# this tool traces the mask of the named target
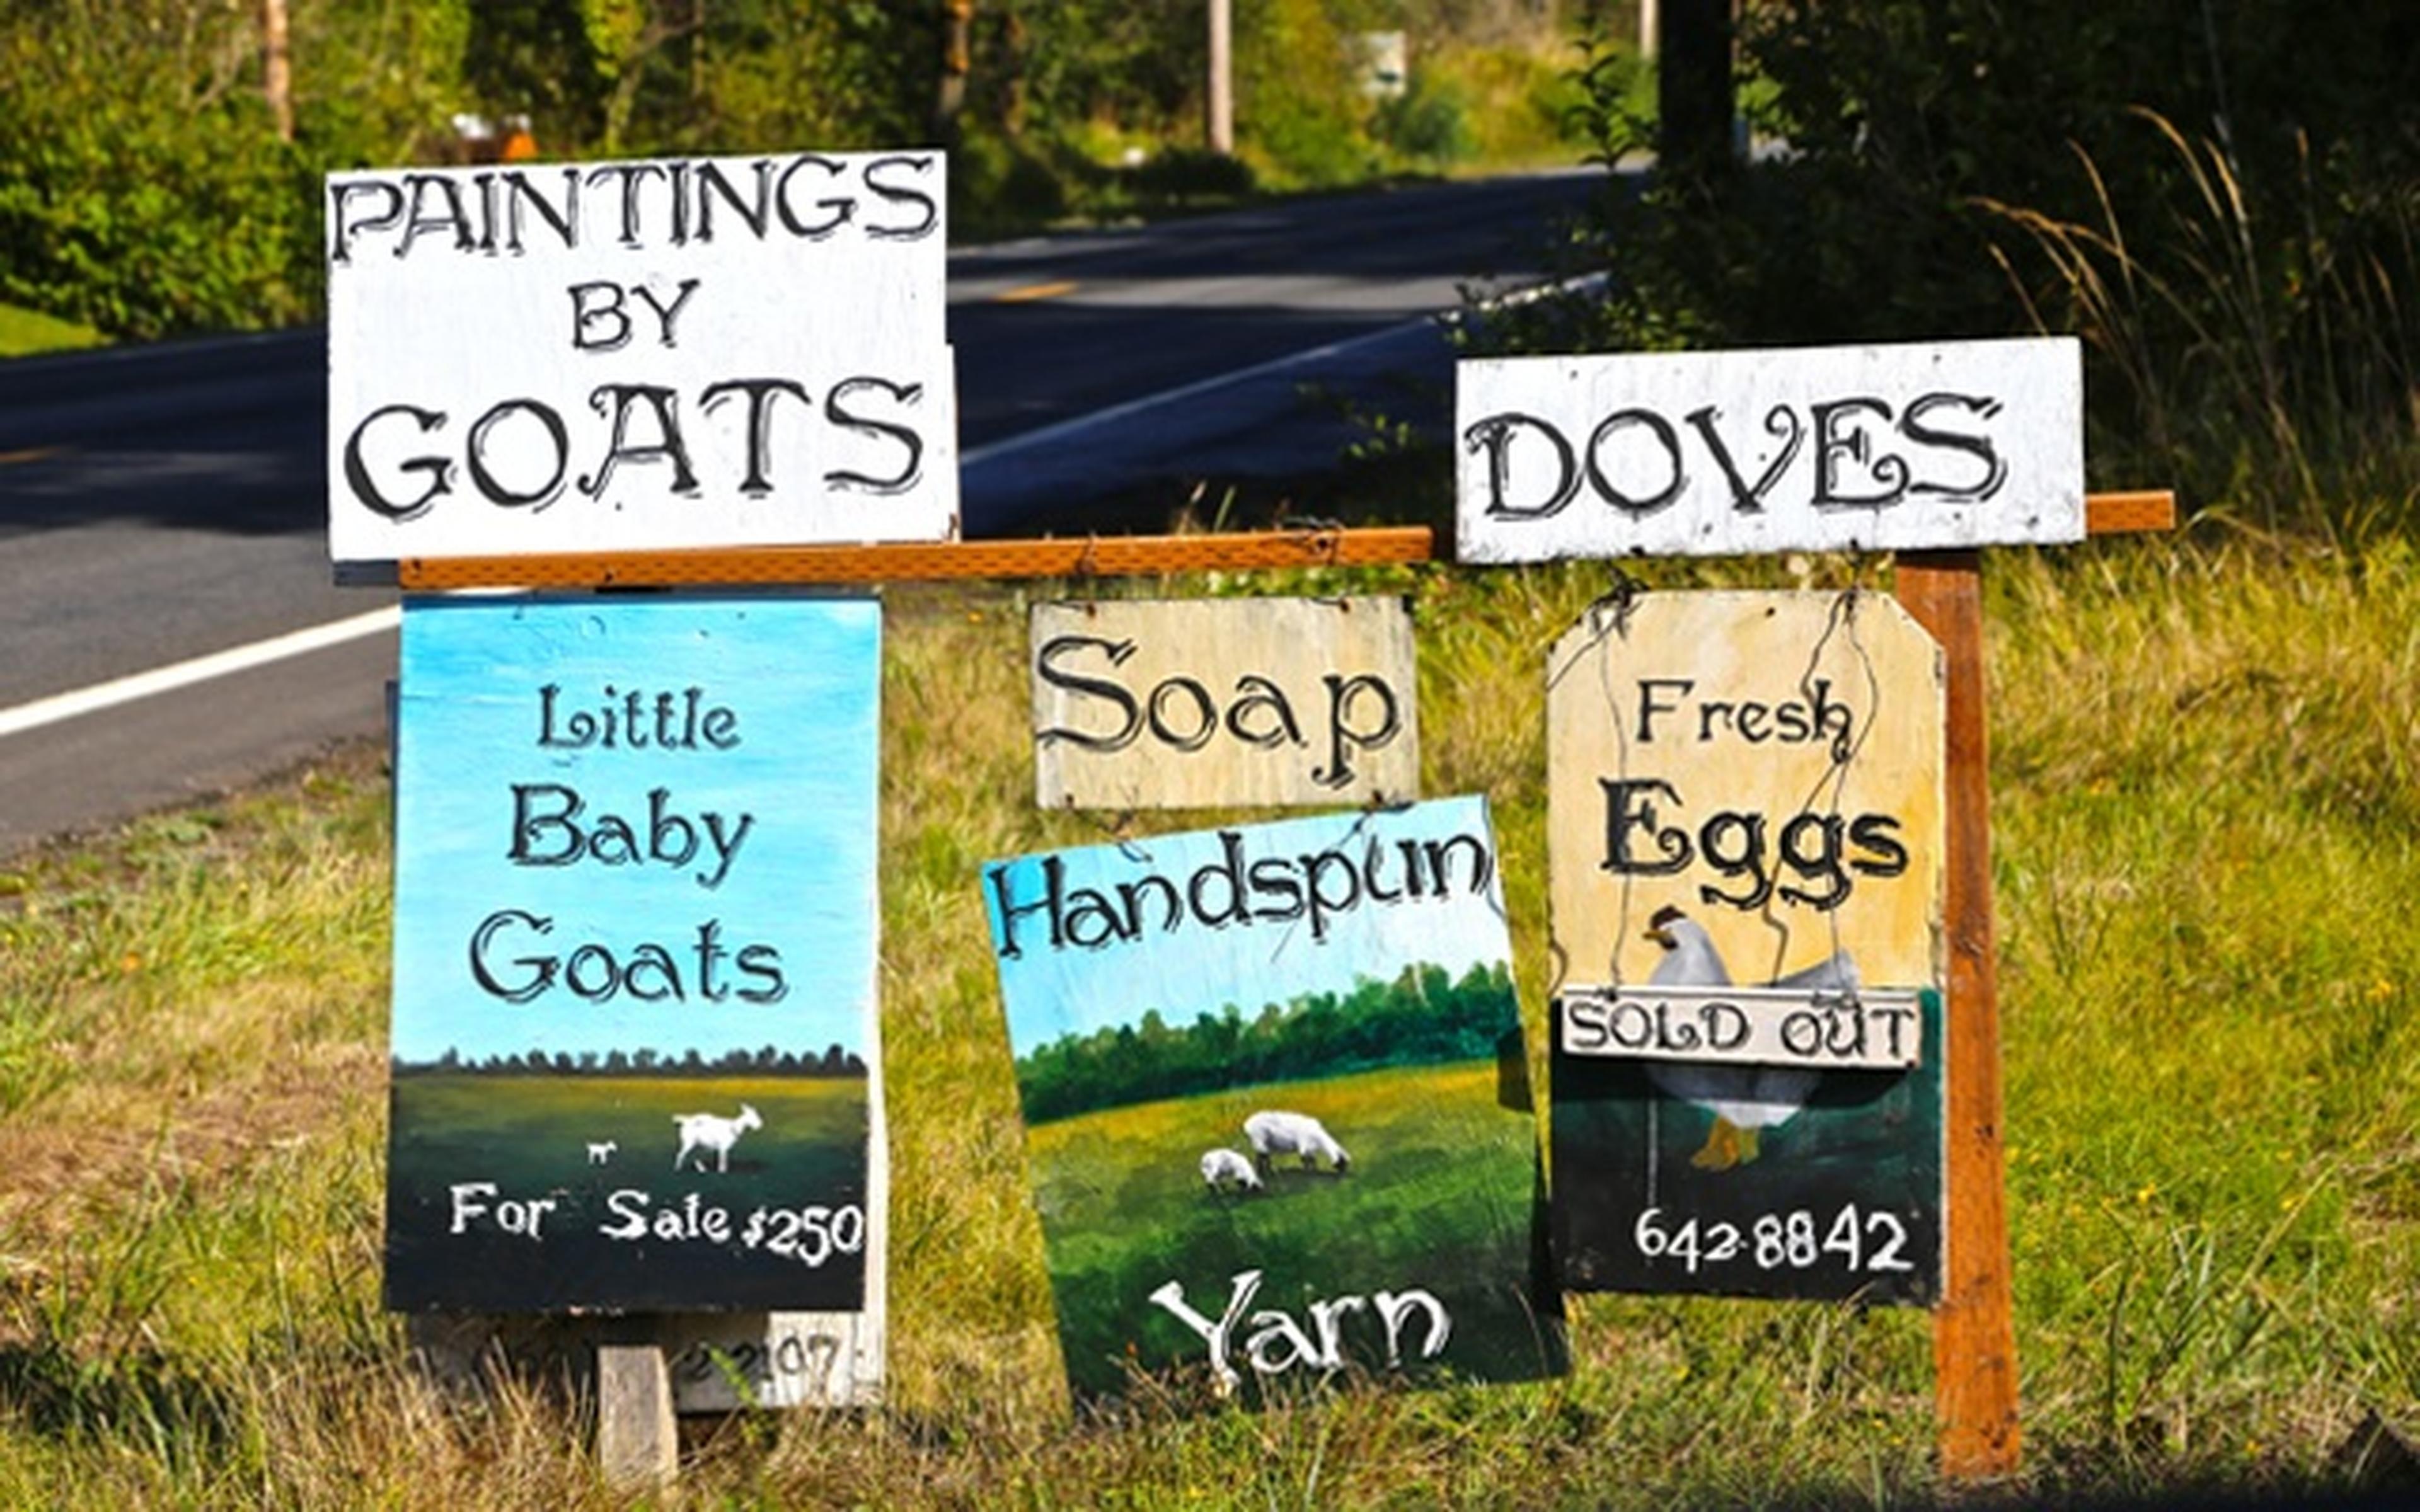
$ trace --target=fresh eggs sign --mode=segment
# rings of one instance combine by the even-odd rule
[[[1538,1156],[1495,845],[1483,800],[1471,798],[1161,837],[992,862],[982,874],[1070,1382],[1085,1397],[1125,1391],[1137,1372],[1176,1372],[1222,1394],[1307,1385],[1348,1370],[1419,1380],[1526,1380],[1562,1368],[1559,1311],[1541,1283],[1535,1216]]]
[[[1930,1303],[1939,1290],[1943,1201],[1941,952],[1944,749],[1943,677],[1938,648],[1893,601],[1866,593],[1651,593],[1596,607],[1552,652],[1548,698],[1550,891],[1555,954],[1563,975],[1554,1001],[1553,1113],[1559,1253],[1573,1288]]]
[[[1798,550],[1911,550],[2080,541],[2085,533],[2081,348],[2071,337],[1878,347],[1546,357],[1462,362],[1457,373],[1458,555],[1464,562],[1517,562],[1637,555],[1721,555]]]
[[[411,599],[403,621],[396,764],[396,886],[386,1297],[396,1309],[857,1310],[865,1295],[870,1230],[881,1218],[868,1155],[877,1124],[876,832],[879,616],[874,602],[704,594],[677,599]]]
[[[938,152],[898,152],[373,171],[327,179],[326,237],[331,349],[329,468],[332,556],[339,561],[948,537],[957,514],[954,375],[944,332],[944,162]]]

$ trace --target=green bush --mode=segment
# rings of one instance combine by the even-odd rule
[[[194,101],[182,80],[121,60],[109,73],[58,80],[64,59],[20,33],[0,53],[0,71],[14,80],[50,79],[50,87],[18,87],[0,117],[0,298],[120,335],[146,338],[190,331],[307,319],[318,300],[319,234],[316,181],[302,155],[277,139],[258,97],[241,91]]]
[[[1447,165],[1468,159],[1477,149],[1477,139],[1465,92],[1452,81],[1434,82],[1426,73],[1416,70],[1404,94],[1382,101],[1374,114],[1373,131],[1380,143],[1400,155],[1435,165]]]

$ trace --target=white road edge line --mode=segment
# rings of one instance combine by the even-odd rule
[[[365,613],[309,627],[0,710],[1,738],[202,682],[253,669],[398,627],[400,608],[390,606]]]

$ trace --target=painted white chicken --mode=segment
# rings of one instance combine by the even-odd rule
[[[1799,1111],[1820,1079],[1820,1070],[1651,1060],[1647,1068],[1653,1082],[1669,1095],[1708,1108],[1715,1118],[1706,1144],[1691,1156],[1693,1166],[1720,1171],[1751,1162],[1758,1157],[1761,1130],[1780,1126]],[[1667,906],[1652,917],[1647,935],[1667,951],[1649,978],[1650,985],[1714,987],[1734,984],[1709,933],[1680,908]],[[1860,983],[1850,953],[1842,950],[1818,964],[1775,980],[1770,986],[1802,991],[1854,992]]]

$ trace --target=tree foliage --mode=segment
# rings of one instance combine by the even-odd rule
[[[1518,1032],[1517,1004],[1508,968],[1502,963],[1471,968],[1458,980],[1435,964],[1408,966],[1391,982],[1363,977],[1349,992],[1309,994],[1284,1005],[1266,1004],[1249,1020],[1232,1003],[1219,1013],[1199,1012],[1190,1026],[1171,1026],[1155,1007],[1135,1022],[1063,1037],[1020,1057],[1016,1071],[1026,1118],[1036,1124],[1108,1107],[1192,1096],[1226,1088],[1336,1075],[1386,1067],[1449,1063],[1495,1057],[1505,1036]]]
[[[2409,501],[2420,339],[2420,123],[2407,99],[2420,69],[2420,10],[2408,6],[2309,7],[2291,0],[2162,0],[2085,8],[2040,0],[1776,0],[1746,11],[1741,56],[1756,125],[1781,152],[1708,192],[1663,183],[1638,203],[1607,206],[1599,241],[1619,276],[1587,318],[1529,339],[1603,347],[1819,343],[2070,331],[2084,336],[2092,356],[2096,455],[2140,484],[2177,482],[2199,503],[2244,491],[2308,499],[2331,455],[2341,485],[2397,475]],[[1606,53],[1594,71],[1594,131],[1607,158],[1644,143],[1639,118],[1622,103],[1623,65]]]

